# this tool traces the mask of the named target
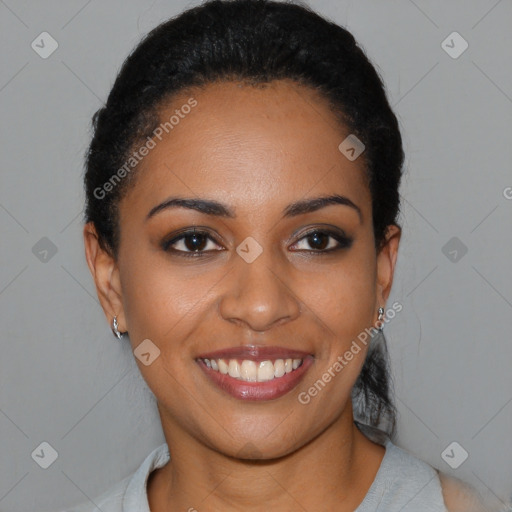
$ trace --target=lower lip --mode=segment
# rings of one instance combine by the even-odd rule
[[[295,370],[283,376],[270,381],[260,382],[248,382],[237,379],[207,367],[205,363],[201,360],[196,361],[200,367],[212,382],[216,384],[221,389],[237,399],[252,401],[259,401],[276,399],[288,393],[298,385],[313,362],[313,356],[308,356],[303,359],[303,363]]]

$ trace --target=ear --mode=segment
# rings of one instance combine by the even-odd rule
[[[377,304],[383,307],[387,300],[391,290],[396,262],[398,254],[398,249],[401,236],[401,228],[393,224],[386,227],[385,239],[382,244],[377,255],[377,287],[376,292]]]
[[[118,264],[111,254],[100,246],[98,235],[94,223],[90,222],[84,226],[83,232],[86,260],[95,283],[97,294],[109,325],[112,326],[113,317],[117,316],[120,331],[123,332],[127,330],[122,299],[121,287]]]

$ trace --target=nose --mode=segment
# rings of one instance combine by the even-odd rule
[[[293,292],[291,284],[287,278],[290,274],[285,272],[282,265],[279,267],[273,262],[269,251],[264,251],[253,263],[248,263],[241,258],[235,260],[235,269],[228,274],[227,288],[220,301],[220,314],[225,320],[250,327],[254,331],[263,332],[274,326],[293,320],[300,314],[300,302]]]

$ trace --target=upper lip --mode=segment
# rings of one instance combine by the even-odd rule
[[[277,346],[263,346],[247,345],[245,346],[239,346],[231,347],[211,352],[201,354],[196,357],[200,359],[244,359],[256,361],[282,359],[302,359],[313,354],[303,351]]]

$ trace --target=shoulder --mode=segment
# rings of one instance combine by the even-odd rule
[[[374,512],[378,510],[409,512],[447,512],[444,503],[440,483],[436,470],[431,466],[404,449],[396,445],[388,439],[385,446],[386,452],[374,481],[357,512]]]
[[[166,443],[163,443],[152,451],[144,460],[137,470],[94,499],[89,499],[84,503],[61,512],[99,512],[122,512],[127,510],[132,511],[140,511],[147,510],[147,502],[146,483],[149,475],[155,468],[159,468],[165,465],[170,458],[169,451]]]
[[[481,497],[475,488],[464,482],[456,478],[443,473],[439,473],[439,477],[446,508],[450,512],[491,512],[489,508],[484,504]]]

